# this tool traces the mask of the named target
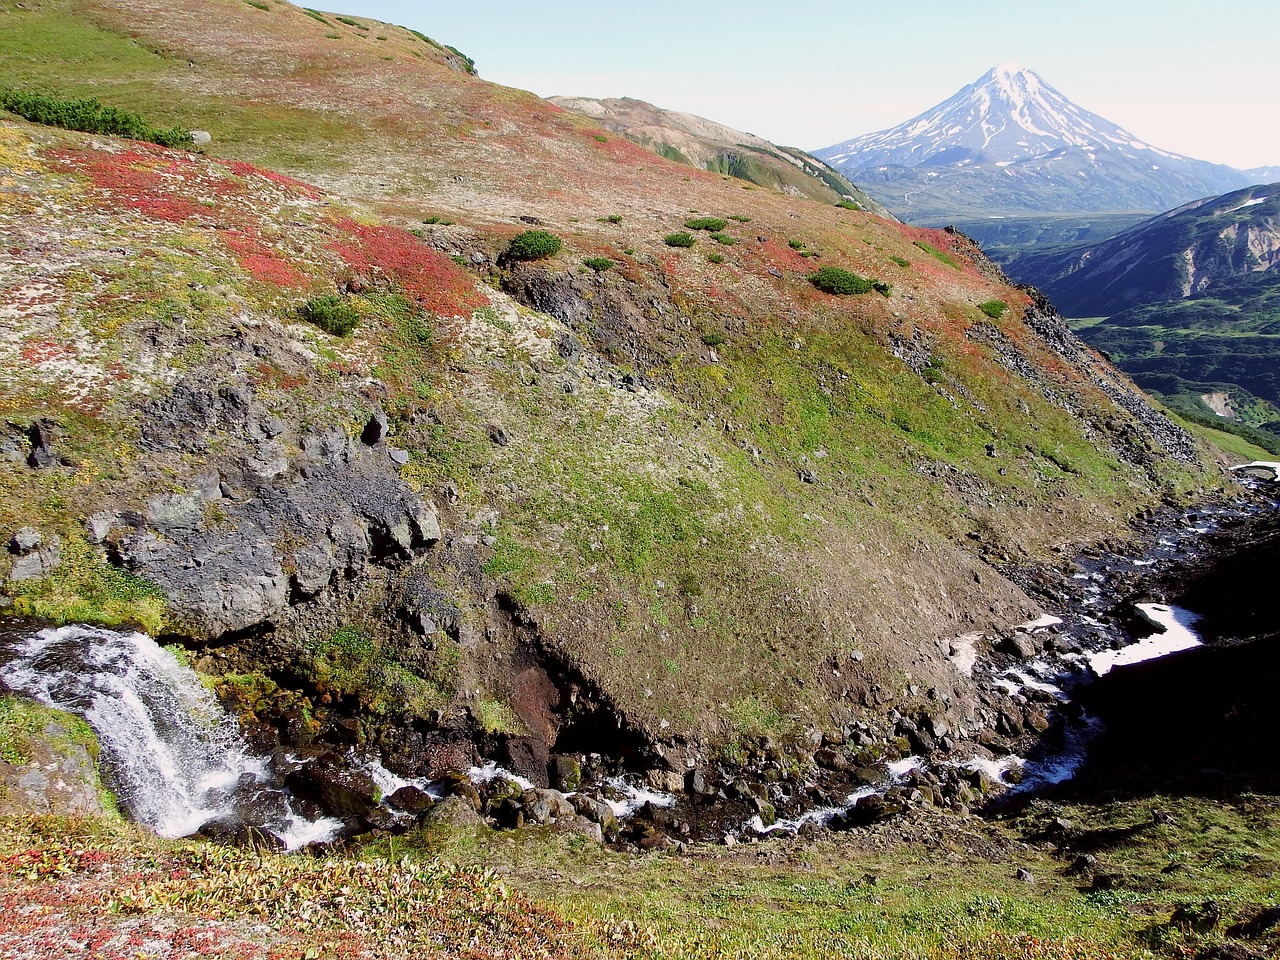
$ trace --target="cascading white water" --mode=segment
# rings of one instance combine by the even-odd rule
[[[130,816],[166,837],[190,835],[212,820],[260,826],[281,839],[289,849],[332,838],[342,826],[336,819],[306,820],[272,774],[269,762],[251,751],[237,724],[193,672],[144,634],[77,625],[42,630],[11,640],[0,661],[0,678],[7,687],[47,705],[83,717],[98,736],[105,778]]]

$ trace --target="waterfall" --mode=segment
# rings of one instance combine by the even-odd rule
[[[0,642],[0,679],[6,687],[48,706],[83,717],[99,738],[102,775],[129,816],[165,837],[187,836],[212,823],[255,826],[280,838],[289,849],[332,838],[342,826],[339,820],[305,818],[274,772],[269,759],[252,751],[237,723],[191,670],[145,634],[74,625],[21,634]]]

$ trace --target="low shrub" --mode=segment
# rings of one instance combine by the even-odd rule
[[[714,232],[722,231],[727,225],[726,219],[712,217],[699,217],[687,220],[684,225],[687,229]]]
[[[710,235],[713,240],[722,245],[732,245],[738,241],[730,235],[720,232],[711,233]]]
[[[41,94],[24,92],[9,88],[0,88],[0,107],[33,122],[87,133],[111,135],[149,142],[168,147],[184,147],[193,144],[190,133],[177,127],[166,130],[156,129],[140,116],[102,105],[97,99],[77,100],[63,100]]]
[[[302,12],[307,16],[325,25],[331,25],[327,19],[317,10],[310,8],[302,8]]]
[[[332,335],[342,337],[348,336],[359,323],[360,313],[344,298],[333,293],[314,296],[299,308],[299,315],[303,320]]]
[[[608,137],[600,134],[593,135],[593,139],[600,143],[608,143]]]
[[[606,257],[591,257],[586,258],[582,261],[584,265],[597,272],[602,272],[611,269],[614,265],[614,261]]]
[[[664,241],[668,246],[685,248],[692,247],[696,241],[692,235],[686,232],[678,232],[664,236]]]
[[[874,287],[873,281],[861,277],[849,271],[833,266],[826,266],[820,268],[808,277],[809,281],[818,289],[829,294],[842,295],[862,294],[871,291]]]
[[[858,211],[863,209],[861,205],[853,201],[845,199],[839,201],[834,205],[840,208]]]
[[[560,251],[562,243],[559,237],[549,231],[531,230],[520,233],[511,239],[506,252],[507,257],[514,260],[532,260],[543,259],[554,255]]]
[[[598,218],[598,222],[614,224],[620,224],[624,221],[622,215],[616,214],[611,214],[604,217]]]
[[[993,319],[1000,320],[1007,308],[1007,304],[1003,301],[995,299],[978,304],[978,309],[983,313]]]
[[[899,266],[905,268],[910,267],[910,262],[904,258],[894,255],[890,256],[890,260]]]
[[[803,249],[806,245],[804,241],[793,238],[788,240],[788,245],[791,249],[798,250]]]
[[[883,281],[875,280],[872,285],[874,290],[883,296],[888,297],[892,294],[892,285]]]
[[[423,220],[423,223],[429,225],[439,225],[446,226],[453,225],[453,221],[437,216],[432,216]]]
[[[747,223],[751,222],[751,217],[738,214],[740,215],[732,215],[728,218],[740,223]]]
[[[721,264],[725,262],[724,256],[716,252],[708,254],[707,260],[714,264]]]
[[[723,335],[717,332],[710,332],[702,335],[701,339],[704,344],[711,347],[715,347],[725,343],[725,339]]]

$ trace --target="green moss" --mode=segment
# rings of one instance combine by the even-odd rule
[[[473,715],[478,726],[486,733],[492,735],[522,735],[528,732],[511,707],[505,703],[487,698],[482,698],[472,708]]]
[[[13,613],[59,623],[78,622],[108,625],[136,624],[150,634],[157,635],[164,626],[167,600],[162,590],[153,583],[109,564],[104,555],[89,545],[79,534],[72,534],[63,540],[60,550],[61,563],[48,576],[31,580],[10,582],[5,590],[13,599]]]

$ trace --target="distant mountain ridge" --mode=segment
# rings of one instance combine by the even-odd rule
[[[1079,335],[1108,356],[1147,390],[1154,392],[1185,416],[1228,428],[1274,453],[1280,453],[1280,182],[1255,186],[1184,205],[1146,221],[1107,240],[1052,252],[1024,254],[1006,261],[1005,268],[1016,279],[1037,285],[1069,316],[1105,319],[1079,323]]]
[[[1157,301],[1187,298],[1212,289],[1213,285],[1227,278],[1252,272],[1275,271],[1280,282],[1280,183],[1254,186],[1182,205],[1101,242],[1054,252],[1032,253],[1006,261],[1005,268],[1016,279],[1039,286],[1068,317],[1109,316],[1128,308]]]
[[[858,182],[898,215],[914,221],[984,213],[1010,215],[1045,212],[1155,211],[1248,185],[1250,177],[1242,171],[1176,154],[1150,145],[1118,125],[1080,107],[1032,71],[1013,64],[1000,64],[943,102],[900,125],[813,151],[815,155]]]
[[[668,159],[727,174],[780,192],[831,203],[850,201],[871,213],[896,220],[888,210],[835,169],[798,148],[780,146],[757,136],[696,115],[670,110],[633,98],[560,97],[548,98],[558,107],[590,117],[600,128],[626,138]]]

